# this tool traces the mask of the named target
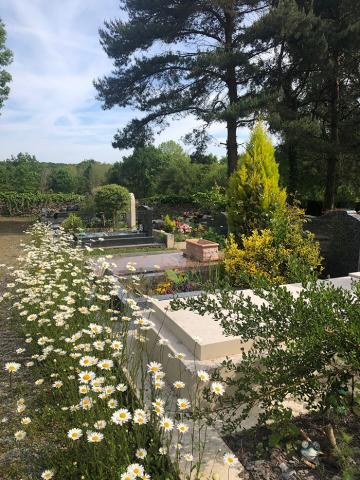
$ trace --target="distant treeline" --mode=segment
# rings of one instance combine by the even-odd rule
[[[0,162],[0,192],[8,192],[27,193],[31,192],[91,194],[97,186],[109,183],[114,183],[125,186],[139,198],[150,197],[156,195],[190,195],[199,191],[206,191],[216,185],[225,187],[227,180],[225,162],[210,154],[188,155],[175,141],[168,141],[157,147],[151,145],[135,149],[133,153],[112,165],[100,163],[94,160],[85,160],[77,164],[44,163],[37,161],[36,157],[27,153],[20,153],[15,157]]]
[[[102,184],[106,183],[107,175],[111,165],[99,163],[94,160],[85,160],[77,164],[44,163],[37,161],[36,157],[27,153],[20,153],[15,157],[0,162],[0,192],[35,193],[35,192],[48,193],[70,193],[85,194],[90,193],[93,189]]]
[[[218,158],[212,154],[194,153],[189,155],[180,145],[173,141],[167,141],[156,147],[152,145],[135,148],[134,152],[113,164],[106,164],[91,160],[85,160],[77,164],[39,163],[35,157],[26,153],[21,153],[4,161],[0,161],[0,192],[35,193],[73,193],[83,195],[91,194],[97,186],[112,183],[124,186],[139,199],[163,196],[167,197],[182,196],[188,198],[197,193],[208,192],[217,186],[223,193],[228,182],[226,158]],[[305,208],[310,201],[322,204],[324,191],[322,174],[324,170],[322,161],[315,162],[315,156],[311,158],[303,155],[303,164],[308,168],[301,172],[296,196]],[[358,204],[360,194],[356,163],[348,161],[341,174],[342,180],[338,185],[336,206],[353,208]],[[288,165],[287,157],[280,145],[275,153],[280,166],[281,185],[289,190]]]

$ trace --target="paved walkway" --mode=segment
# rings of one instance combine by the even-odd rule
[[[148,272],[165,271],[169,269],[187,270],[193,268],[203,267],[210,264],[202,262],[198,262],[185,257],[182,252],[174,252],[170,253],[163,253],[147,255],[131,256],[114,256],[112,262],[117,265],[112,269],[115,274],[123,275],[129,273],[126,266],[129,262],[134,262],[136,270],[136,272],[143,273]]]

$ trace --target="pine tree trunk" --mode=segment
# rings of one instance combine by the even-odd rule
[[[237,164],[238,155],[237,136],[237,127],[236,120],[227,120],[227,149],[228,171],[229,176],[236,170]]]
[[[235,64],[231,61],[227,67],[226,76],[226,82],[228,90],[228,96],[230,113],[228,114],[227,123],[227,148],[228,170],[228,174],[229,176],[236,170],[238,157],[237,130],[237,119],[235,115],[231,110],[232,106],[237,103],[238,99],[236,73]],[[235,12],[233,8],[229,8],[224,10],[225,16],[225,49],[230,57],[233,53],[233,37],[235,29]]]
[[[331,147],[328,156],[327,161],[326,184],[324,202],[324,206],[325,210],[332,210],[335,206],[335,202],[337,186],[337,168],[339,161],[339,111],[340,89],[339,79],[336,74],[332,87],[332,92],[330,108],[330,135]],[[338,59],[335,63],[338,64]]]

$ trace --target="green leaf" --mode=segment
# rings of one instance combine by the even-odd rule
[[[269,446],[272,448],[276,448],[280,447],[281,439],[282,441],[282,436],[281,434],[277,432],[273,432],[269,437]]]

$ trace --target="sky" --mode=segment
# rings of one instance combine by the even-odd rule
[[[122,17],[118,0],[1,0],[0,16],[5,24],[7,32],[7,46],[13,51],[14,61],[8,69],[13,76],[10,95],[0,115],[0,159],[4,159],[21,152],[27,152],[36,156],[39,161],[74,163],[90,158],[107,163],[117,161],[130,152],[115,150],[111,144],[114,134],[137,114],[133,110],[116,108],[104,111],[96,97],[93,80],[110,72],[112,66],[99,42],[98,30],[105,20]],[[195,118],[172,121],[168,128],[156,137],[156,144],[169,139],[181,142],[181,138],[197,125]],[[225,129],[220,125],[214,125],[211,132],[216,140],[208,150],[218,155],[224,155]],[[246,132],[240,132],[240,137],[245,137]]]

